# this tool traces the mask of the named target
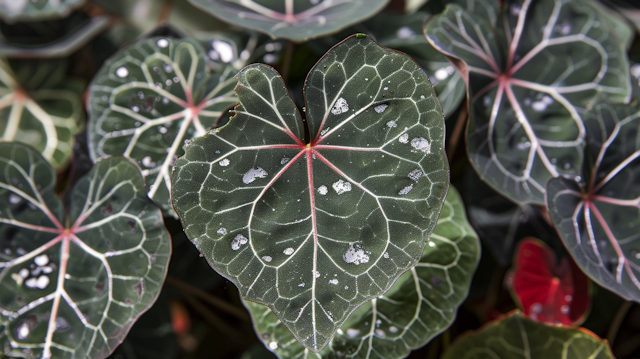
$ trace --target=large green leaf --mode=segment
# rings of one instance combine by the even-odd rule
[[[309,45],[319,52],[324,53],[338,41],[356,32],[366,33],[382,46],[401,51],[412,57],[419,65],[425,69],[436,91],[438,98],[442,105],[445,116],[448,116],[455,111],[465,95],[466,87],[461,77],[443,55],[432,47],[422,35],[422,25],[431,14],[424,12],[420,12],[410,15],[399,15],[387,12],[383,12],[366,21],[353,26],[332,36],[328,36],[309,42]]]
[[[169,236],[163,225],[161,213],[147,198],[138,167],[120,156],[99,161],[88,175],[80,179],[68,197],[70,204],[67,212],[54,192],[55,173],[43,157],[30,147],[16,143],[0,143],[0,198],[2,211],[0,215],[0,346],[7,355],[28,358],[102,358],[109,354],[124,338],[137,317],[152,305],[158,295],[166,273],[170,252]]]
[[[628,62],[624,45],[616,35],[608,15],[589,0],[581,1],[546,0],[505,1],[496,23],[456,5],[449,5],[443,13],[431,19],[424,28],[430,44],[458,63],[467,78],[470,113],[470,121],[467,131],[467,145],[471,162],[484,181],[516,202],[543,204],[546,180],[554,177],[579,174],[585,133],[581,112],[599,94],[618,102],[628,101],[631,92],[628,71]]]
[[[70,160],[75,134],[84,126],[84,115],[80,95],[76,86],[68,81],[61,81],[66,66],[63,62],[57,61],[26,62],[22,61],[12,63],[14,72],[6,61],[0,59],[0,142],[19,141],[35,146],[55,168],[63,167]]]
[[[85,0],[7,0],[0,2],[0,17],[5,21],[9,22],[22,21],[35,21],[52,18],[66,17],[73,9],[83,4]]]
[[[354,35],[330,50],[309,73],[305,85],[306,111],[311,143],[303,143],[305,128],[279,74],[267,65],[251,65],[239,72],[236,93],[241,104],[229,124],[189,143],[185,148],[185,155],[177,160],[173,175],[173,203],[188,236],[218,272],[235,283],[244,298],[269,306],[304,345],[315,352],[324,347],[355,308],[387,291],[398,277],[417,262],[436,223],[448,186],[448,165],[444,151],[444,118],[432,86],[423,70],[406,55],[379,46],[365,35]]]
[[[443,209],[434,231],[417,265],[401,276],[386,294],[362,305],[347,320],[327,347],[314,356],[325,358],[339,357],[350,358],[404,358],[410,351],[426,344],[429,340],[443,331],[453,322],[459,305],[466,297],[472,277],[480,256],[480,247],[478,239],[466,218],[464,206],[456,189],[450,187]],[[256,332],[265,345],[282,358],[308,357],[313,355],[295,340],[289,331],[267,307],[253,302],[244,301],[251,314]]]
[[[208,71],[202,46],[195,39],[179,40],[157,37],[139,41],[106,62],[91,83],[88,102],[90,118],[89,131],[89,146],[93,160],[111,155],[121,154],[138,162],[145,178],[149,197],[161,206],[166,213],[173,213],[170,201],[170,174],[176,157],[182,154],[182,145],[191,138],[205,134],[215,123],[224,110],[237,101],[232,91],[237,82],[233,77],[238,70],[230,63],[239,56],[234,55],[234,46],[223,40],[215,40],[225,64],[212,72]]]
[[[640,212],[640,119],[640,104],[636,102],[630,106],[599,103],[584,115],[588,141],[586,151],[585,169],[582,178],[577,179],[559,178],[549,181],[547,199],[550,215],[565,245],[583,271],[599,284],[628,300],[640,301]]]
[[[553,358],[574,359],[614,359],[608,344],[586,329],[547,325],[530,320],[523,316],[518,310],[497,321],[486,326],[481,331],[462,337],[444,354],[443,359],[545,359]]]
[[[189,0],[190,2],[222,20],[232,24],[256,30],[267,34],[274,38],[281,38],[301,42],[333,33],[372,16],[381,10],[390,0],[265,0]]]

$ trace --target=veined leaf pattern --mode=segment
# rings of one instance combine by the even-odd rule
[[[640,181],[640,105],[636,102],[630,106],[599,103],[584,115],[588,139],[584,171],[580,182],[565,178],[559,178],[549,181],[547,199],[550,215],[565,245],[581,269],[597,283],[626,299],[640,302],[640,197],[640,190],[637,185]]]
[[[83,4],[85,0],[10,0],[0,2],[0,17],[7,22],[24,21],[33,21],[51,18],[65,17],[75,8]]]
[[[315,1],[301,0],[269,0],[265,1],[247,0],[189,0],[190,2],[222,20],[232,24],[260,31],[269,35],[273,38],[281,38],[301,42],[333,33],[372,16],[382,9],[391,0],[319,0]]]
[[[350,358],[405,358],[412,349],[419,348],[443,331],[453,322],[459,305],[466,297],[472,277],[480,256],[480,246],[477,236],[467,221],[463,204],[455,188],[450,187],[441,215],[419,262],[411,269],[400,277],[387,293],[360,306],[347,320],[330,343],[319,353],[312,353],[297,342],[289,331],[266,306],[247,301],[243,301],[252,316],[256,333],[266,346],[281,358],[331,358],[335,357]]]
[[[417,64],[405,55],[379,46],[365,35],[354,35],[334,47],[311,70],[305,83],[306,111],[311,143],[305,144],[303,122],[278,73],[266,65],[251,65],[239,72],[236,93],[241,103],[229,124],[189,143],[176,163],[173,175],[173,203],[188,236],[217,271],[234,282],[244,298],[269,306],[305,347],[317,352],[325,346],[355,308],[387,291],[398,277],[417,262],[436,223],[448,188],[448,165],[444,151],[444,122],[442,110],[427,76]]]
[[[16,143],[0,143],[0,199],[3,205],[0,215],[0,346],[6,355],[27,358],[102,358],[107,356],[124,338],[137,317],[152,305],[158,295],[166,273],[170,252],[169,235],[163,225],[161,212],[147,198],[139,168],[121,156],[99,161],[87,176],[80,179],[69,195],[70,206],[67,213],[54,191],[55,173],[43,157],[30,147]]]
[[[112,155],[123,155],[136,161],[142,169],[146,182],[149,197],[161,206],[166,213],[175,215],[170,203],[171,170],[177,156],[182,154],[182,145],[191,138],[203,135],[211,128],[226,108],[237,102],[233,89],[237,82],[233,77],[238,70],[232,66],[231,61],[238,58],[231,43],[217,39],[224,65],[209,74],[206,69],[204,49],[195,39],[179,40],[159,37],[140,41],[108,61],[99,72],[91,85],[88,103],[90,117],[89,132],[89,148],[93,160]]]
[[[526,318],[518,311],[514,311],[499,320],[487,325],[479,331],[460,338],[444,355],[442,359],[474,359],[483,358],[544,359],[553,358],[576,359],[615,359],[607,342],[599,338],[587,329],[545,325]]]
[[[483,180],[506,196],[517,202],[543,204],[546,184],[548,179],[562,175],[579,175],[585,131],[581,112],[596,96],[603,95],[616,102],[628,101],[631,93],[625,47],[615,34],[609,17],[589,1],[541,0],[506,1],[495,24],[456,5],[449,5],[443,13],[431,19],[425,26],[426,35],[432,45],[459,63],[468,83],[470,121],[467,131],[467,144],[471,162]]]
[[[20,141],[34,146],[57,169],[66,165],[71,157],[75,134],[83,127],[84,123],[82,104],[79,93],[65,88],[58,80],[58,67],[65,68],[60,61],[44,61],[37,63],[17,64],[21,73],[15,74],[6,61],[0,59],[0,115],[3,119],[0,123],[0,142]],[[20,75],[21,79],[30,83],[43,79],[43,83],[32,86],[23,86],[28,84],[21,84],[16,75]]]

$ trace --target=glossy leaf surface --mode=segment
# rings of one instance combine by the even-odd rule
[[[99,161],[88,175],[80,179],[69,195],[70,206],[67,212],[54,192],[55,174],[49,164],[31,147],[15,143],[1,143],[0,148],[0,196],[3,210],[0,216],[0,346],[7,355],[29,358],[102,358],[108,355],[124,338],[137,317],[152,305],[158,295],[166,273],[170,252],[169,236],[163,225],[161,212],[147,199],[139,169],[121,156]]]
[[[63,167],[70,160],[75,134],[84,126],[84,115],[79,91],[76,86],[61,80],[65,66],[61,61],[26,62],[22,61],[11,63],[16,68],[12,69],[6,61],[0,61],[0,130],[0,142],[19,141],[35,146],[55,168]]]
[[[587,278],[570,258],[565,257],[558,262],[555,253],[541,241],[531,238],[526,238],[520,244],[514,260],[515,265],[510,275],[511,279],[510,288],[517,302],[529,318],[542,322],[553,324],[575,325],[584,320],[590,306],[589,282]]]
[[[145,178],[149,197],[161,206],[166,213],[174,214],[170,202],[170,176],[176,157],[182,154],[182,145],[191,138],[205,134],[213,125],[226,108],[238,101],[232,91],[237,82],[233,77],[237,71],[230,63],[234,56],[234,48],[229,42],[218,40],[226,66],[222,66],[211,73],[207,71],[204,50],[196,40],[175,40],[168,38],[150,38],[138,42],[110,59],[98,73],[91,84],[88,103],[90,116],[89,133],[89,146],[93,160],[112,155],[125,155],[138,163]]]
[[[189,143],[184,156],[178,159],[173,175],[173,203],[188,236],[217,271],[234,282],[244,298],[269,306],[302,343],[313,351],[318,351],[327,344],[352,311],[363,303],[384,293],[400,275],[418,261],[426,242],[434,228],[448,188],[448,165],[444,152],[444,119],[432,86],[422,69],[406,55],[379,46],[365,35],[354,35],[330,50],[309,73],[305,86],[306,112],[311,142],[305,145],[303,122],[278,73],[265,65],[252,65],[239,72],[236,93],[241,103],[229,124]]]
[[[586,151],[585,170],[580,182],[564,178],[558,178],[549,182],[547,200],[551,217],[565,245],[581,269],[597,283],[628,300],[640,301],[640,231],[640,179],[640,106],[637,102],[630,106],[599,103],[585,115],[588,140]]]
[[[579,175],[585,131],[581,112],[596,96],[603,95],[616,102],[626,102],[630,95],[630,85],[627,73],[628,65],[624,44],[617,37],[609,16],[602,13],[591,1],[525,0],[521,1],[506,1],[495,23],[490,22],[488,17],[472,13],[457,5],[449,5],[443,13],[431,19],[425,27],[427,38],[434,47],[458,62],[467,79],[470,105],[470,121],[467,131],[467,144],[471,162],[482,179],[504,195],[519,203],[543,204],[546,180],[562,175]]]
[[[35,21],[50,18],[65,17],[74,8],[83,4],[84,0],[11,0],[0,2],[0,16],[4,21],[13,22],[22,20],[29,21]]]
[[[557,326],[550,326],[527,319],[518,311],[514,311],[501,319],[486,326],[479,331],[461,338],[444,354],[443,359],[488,359],[498,358],[521,359],[546,359],[551,358],[582,359],[586,358],[597,359],[613,359],[614,357],[606,341],[602,340],[586,329]]]
[[[372,16],[382,9],[390,0],[319,0],[315,1],[301,0],[269,0],[265,1],[247,0],[189,0],[195,5],[224,21],[268,34],[273,38],[282,38],[297,42],[301,42],[333,33]]]
[[[370,36],[380,45],[403,52],[410,56],[427,72],[442,105],[445,116],[448,116],[456,110],[465,95],[466,89],[464,82],[461,77],[445,57],[431,46],[421,32],[423,23],[431,14],[424,12],[420,12],[410,15],[399,15],[387,12],[382,12],[372,18],[362,23],[353,26],[332,36],[327,36],[313,41],[308,44],[323,53],[333,46],[338,41],[356,32],[361,32]]]
[[[265,305],[244,301],[252,316],[256,332],[265,345],[281,358],[315,357],[330,358],[334,357],[355,358],[405,358],[412,349],[419,348],[443,331],[453,322],[459,305],[465,298],[480,255],[480,246],[477,237],[467,221],[463,204],[456,190],[450,187],[441,215],[418,264],[401,276],[386,294],[362,305],[352,314],[327,347],[318,354],[312,354],[295,340],[289,331]]]

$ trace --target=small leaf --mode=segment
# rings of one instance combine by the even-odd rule
[[[603,95],[616,102],[627,102],[631,95],[628,71],[628,62],[624,45],[615,34],[609,16],[604,14],[592,1],[531,0],[505,1],[496,23],[451,3],[443,13],[430,19],[424,29],[430,44],[458,63],[468,82],[468,95],[470,103],[470,120],[467,130],[467,146],[470,159],[480,177],[498,191],[516,202],[543,204],[546,180],[563,175],[577,175],[580,169],[585,132],[581,113],[596,96]]]
[[[552,324],[577,325],[586,318],[590,305],[589,281],[570,258],[564,257],[558,264],[554,252],[545,244],[537,239],[527,238],[520,243],[514,262],[515,266],[510,275],[510,289],[518,304],[531,319]]]
[[[70,207],[67,213],[54,192],[55,173],[46,161],[32,148],[19,143],[0,143],[0,198],[2,211],[0,215],[0,345],[7,355],[31,358],[104,358],[124,339],[135,320],[155,302],[166,274],[170,251],[170,238],[162,223],[161,212],[147,199],[139,169],[126,159],[119,157],[102,160],[84,177],[80,179],[69,195]]]
[[[268,305],[307,348],[317,352],[325,346],[355,308],[387,291],[398,277],[417,262],[436,223],[448,186],[448,165],[444,151],[444,119],[432,86],[423,70],[406,55],[379,46],[368,37],[354,35],[331,49],[309,73],[305,84],[306,112],[312,142],[304,143],[304,124],[278,73],[266,65],[251,65],[239,72],[236,93],[241,103],[228,125],[191,141],[177,162],[173,175],[173,203],[188,236],[217,271],[234,282],[245,299]]]
[[[224,110],[238,101],[231,91],[237,82],[232,76],[238,71],[231,65],[224,66],[208,74],[206,66],[204,50],[196,40],[176,40],[158,37],[140,41],[110,59],[98,73],[91,84],[88,103],[90,116],[89,133],[89,146],[93,160],[112,155],[125,155],[138,163],[146,180],[149,197],[161,206],[166,213],[175,215],[170,203],[170,174],[176,157],[182,154],[182,145],[191,138],[202,135],[213,126]],[[230,43],[220,40],[220,51],[225,51],[231,63],[233,48]]]
[[[473,274],[479,259],[480,247],[477,237],[467,221],[463,204],[456,190],[450,187],[442,212],[435,229],[417,265],[401,276],[386,294],[362,305],[350,316],[327,347],[321,351],[319,357],[366,357],[379,353],[385,353],[384,358],[404,358],[412,350],[421,347],[448,327],[455,318],[458,306],[466,297]],[[282,358],[293,358],[305,352],[309,356],[308,350],[298,343],[268,307],[248,301],[243,301],[252,316],[256,332],[265,345]]]
[[[481,330],[461,337],[454,344],[444,355],[442,359],[501,358],[516,358],[539,359],[559,358],[576,359],[615,359],[607,342],[586,329],[557,326],[550,326],[527,319],[518,311],[513,311],[501,319],[484,326]]]
[[[549,181],[547,199],[550,215],[565,245],[581,269],[597,283],[628,300],[640,301],[640,240],[640,189],[637,185],[640,181],[640,143],[638,139],[640,131],[640,106],[637,101],[630,106],[616,105],[600,102],[584,115],[588,141],[586,151],[585,171],[581,178],[572,179],[561,177]]]
[[[34,62],[17,61],[12,63],[14,72],[6,61],[0,60],[0,115],[3,119],[0,123],[0,142],[21,141],[35,146],[50,163],[57,169],[65,166],[71,157],[74,140],[74,136],[84,125],[83,109],[78,91],[69,89],[70,82],[61,81],[65,66],[63,62],[57,61],[46,61]]]
[[[341,1],[325,0],[279,0],[257,1],[253,0],[241,1],[201,0],[188,0],[193,4],[222,20],[235,25],[263,32],[275,39],[286,39],[296,42],[302,42],[336,32],[351,25],[359,22],[379,12],[390,0],[345,0]]]
[[[23,21],[35,21],[52,18],[59,18],[67,16],[73,9],[83,4],[85,0],[39,0],[35,1],[31,0],[10,0],[0,2],[0,16],[3,20],[8,22]]]

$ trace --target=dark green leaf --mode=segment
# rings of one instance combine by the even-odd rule
[[[69,195],[70,206],[67,212],[53,190],[55,173],[41,155],[26,145],[14,143],[0,143],[0,198],[2,211],[0,215],[0,346],[7,355],[28,358],[104,358],[121,342],[139,315],[150,307],[157,298],[166,273],[170,252],[169,236],[163,225],[161,213],[147,198],[138,167],[120,156],[99,161],[88,175],[80,179]]]
[[[0,2],[0,16],[4,21],[13,22],[22,20],[29,21],[34,21],[52,18],[66,17],[73,9],[83,4],[85,0],[9,0]]]
[[[628,62],[624,45],[615,34],[610,17],[591,1],[524,0],[520,1],[506,1],[497,21],[493,23],[484,16],[472,13],[457,5],[449,5],[443,13],[431,19],[425,27],[428,39],[434,47],[461,64],[462,71],[468,72],[470,108],[470,121],[467,132],[467,145],[471,162],[482,178],[495,189],[516,202],[543,204],[546,180],[563,175],[578,175],[580,169],[585,132],[581,114],[586,106],[598,95],[603,95],[616,102],[627,102],[631,94],[628,72]]]
[[[562,177],[549,181],[547,199],[550,215],[565,245],[583,271],[599,284],[628,300],[640,301],[640,232],[640,142],[640,106],[637,101],[630,106],[599,103],[584,115],[587,132],[586,165],[582,178],[574,180]]]
[[[443,357],[443,359],[493,359],[497,358],[520,359],[547,359],[552,358],[575,359],[614,359],[608,344],[586,329],[557,326],[550,326],[527,319],[519,311],[515,311],[503,318],[486,326],[480,331],[460,338]]]
[[[450,187],[440,218],[418,264],[400,277],[387,293],[362,305],[348,319],[328,346],[315,357],[330,358],[336,357],[353,358],[378,357],[383,358],[405,358],[412,349],[419,348],[443,331],[453,322],[459,305],[466,297],[472,277],[480,256],[480,247],[477,237],[467,221],[463,204],[456,190]],[[256,332],[265,345],[282,358],[308,357],[312,354],[296,341],[288,330],[266,306],[247,301],[245,305],[252,315]]]
[[[231,43],[217,39],[224,64],[210,73],[206,68],[204,50],[196,40],[175,40],[167,38],[150,38],[138,42],[110,59],[97,74],[90,87],[89,100],[89,146],[93,160],[111,155],[121,154],[138,162],[146,179],[149,197],[161,206],[166,213],[174,214],[170,203],[170,174],[176,157],[181,154],[183,144],[191,138],[205,134],[215,123],[224,110],[237,101],[232,91],[237,81],[232,77],[238,70],[229,63],[239,58]]]
[[[333,33],[372,16],[382,9],[391,0],[344,0],[340,1],[328,0],[270,0],[264,1],[248,0],[244,1],[238,0],[227,1],[221,0],[189,0],[190,2],[222,20],[238,26],[249,28],[268,34],[273,38],[281,38],[301,42]]]
[[[239,72],[236,93],[241,104],[229,124],[189,143],[184,156],[178,159],[173,175],[173,203],[188,236],[217,271],[234,282],[245,299],[268,305],[306,347],[316,352],[327,344],[352,311],[363,303],[384,293],[400,275],[416,263],[436,223],[448,186],[448,165],[444,152],[444,119],[432,86],[422,69],[406,55],[379,46],[365,35],[354,35],[330,50],[309,73],[305,87],[307,122],[310,128],[311,143],[305,145],[303,123],[278,73],[266,65],[252,65]]]
[[[70,160],[75,134],[84,126],[84,115],[79,93],[74,89],[69,91],[69,83],[59,81],[63,75],[60,70],[64,71],[64,64],[58,61],[28,62],[21,61],[14,63],[15,74],[7,62],[0,60],[0,118],[4,119],[0,121],[0,142],[19,141],[35,146],[56,169],[63,167]]]

